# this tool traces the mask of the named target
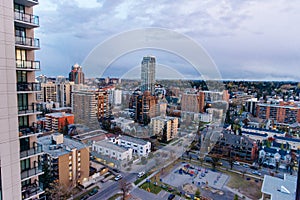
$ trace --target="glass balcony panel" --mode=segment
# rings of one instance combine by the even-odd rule
[[[42,145],[38,144],[37,146],[24,151],[21,151],[20,154],[20,158],[23,158],[31,156],[42,153],[43,151]]]

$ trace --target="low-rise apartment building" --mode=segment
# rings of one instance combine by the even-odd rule
[[[133,150],[133,153],[138,155],[141,156],[147,157],[151,150],[151,142],[147,141],[141,139],[128,136],[124,135],[121,135],[115,138],[112,138],[109,140],[116,144],[123,147],[130,148]]]
[[[43,160],[43,163],[49,167],[50,174],[53,180],[57,180],[61,184],[65,186],[70,188],[75,187],[78,183],[81,184],[88,179],[89,175],[89,148],[83,144],[77,141],[64,137],[59,133],[54,133],[54,134],[38,138],[38,142],[43,145],[43,149],[45,153]]]

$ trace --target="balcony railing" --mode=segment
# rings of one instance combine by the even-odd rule
[[[40,133],[42,132],[42,129],[39,127],[29,126],[27,127],[19,127],[19,136],[22,137],[28,136]]]
[[[40,70],[40,61],[36,61],[20,60],[16,60],[16,67],[20,69],[25,69]]]
[[[34,26],[39,26],[39,17],[34,15],[29,14],[16,11],[15,12],[15,20],[17,20],[27,23],[32,24]]]
[[[41,85],[40,83],[32,82],[26,83],[26,82],[24,83],[17,83],[17,91],[40,91],[41,89]]]
[[[38,144],[37,146],[24,151],[21,151],[20,154],[20,158],[30,157],[31,156],[42,153],[43,151],[42,145]]]
[[[36,184],[30,184],[32,185],[23,186],[22,189],[22,200],[26,200],[31,198],[32,197],[36,195],[41,194],[44,192],[41,187],[40,187]]]
[[[35,38],[30,38],[19,36],[15,36],[15,39],[16,45],[21,45],[26,46],[32,48],[38,48],[36,49],[40,48],[40,46],[39,39]]]
[[[36,104],[34,103],[31,105],[18,106],[18,113],[19,115],[24,114],[31,114],[38,113],[43,111],[43,108],[41,104]]]
[[[22,180],[28,178],[39,174],[43,172],[42,167],[41,165],[37,165],[39,166],[37,167],[25,170],[21,172],[21,178]]]

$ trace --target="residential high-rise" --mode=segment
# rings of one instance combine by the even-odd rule
[[[39,17],[34,15],[33,14],[33,6],[38,4],[37,0],[33,1],[25,0],[27,1],[14,0],[15,35],[15,53],[16,59],[17,95],[18,115],[20,146],[20,157],[21,177],[22,199],[36,199],[44,192],[39,181],[39,175],[43,174],[40,161],[43,154],[42,150],[42,146],[37,143],[37,136],[42,133],[37,125],[37,115],[42,114],[40,105],[36,101],[36,93],[40,91],[41,89],[40,83],[35,82],[35,71],[40,70],[40,66],[39,61],[35,61],[35,50],[40,49],[39,39],[34,38],[34,28],[39,27]]]
[[[73,65],[75,66],[72,66],[71,72],[69,74],[69,81],[73,81],[76,84],[84,84],[84,74],[82,70],[82,67],[77,64]]]
[[[150,123],[152,117],[155,117],[157,107],[156,104],[157,101],[155,96],[150,95],[150,91],[146,91],[142,94],[138,92],[136,93],[135,93],[131,96],[130,103],[130,108],[133,109],[135,121],[142,124],[146,125]]]
[[[159,116],[151,119],[151,125],[153,132],[153,134],[158,136],[159,139],[165,142],[169,141],[177,137],[178,129],[178,122],[179,124],[178,118],[174,117],[163,117]]]
[[[98,120],[101,118],[108,118],[110,115],[110,108],[108,95],[106,91],[104,91],[97,89],[81,89],[83,90],[74,91],[73,94],[72,105],[75,121],[75,123],[81,123],[86,125],[92,128],[95,127],[99,127]]]
[[[0,154],[1,186],[0,199],[33,199],[37,198],[44,193],[39,182],[39,175],[43,174],[39,161],[42,154],[42,148],[37,142],[37,136],[41,133],[39,128],[36,124],[36,116],[41,113],[35,99],[35,93],[40,90],[40,84],[35,82],[35,71],[40,69],[40,62],[35,60],[35,55],[34,51],[40,48],[39,40],[34,37],[34,28],[39,27],[39,20],[38,16],[33,15],[33,6],[38,5],[38,0],[21,0],[5,0],[0,2],[0,43],[1,47],[0,56],[0,74],[4,76],[0,79],[0,96],[1,100],[0,109],[0,122],[1,126],[0,137]]]
[[[145,58],[144,56],[141,65],[141,91],[143,92],[149,90],[151,93],[153,96],[155,92],[155,76],[156,60],[154,56],[146,56]]]

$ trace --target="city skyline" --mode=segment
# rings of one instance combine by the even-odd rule
[[[283,80],[299,80],[300,74],[293,69],[298,68],[299,58],[297,48],[300,42],[298,38],[299,28],[294,25],[300,17],[296,11],[300,6],[299,2],[293,1],[286,2],[279,1],[249,1],[245,2],[235,1],[225,1],[221,3],[191,1],[183,5],[177,2],[160,2],[158,6],[157,2],[148,3],[147,7],[141,2],[114,2],[90,1],[88,5],[82,1],[66,2],[68,1],[53,2],[49,1],[41,2],[36,12],[41,18],[41,28],[37,32],[37,37],[41,38],[43,48],[37,55],[43,66],[42,73],[50,76],[57,75],[65,75],[68,68],[77,62],[81,64],[85,58],[94,47],[112,36],[131,29],[150,27],[159,27],[173,30],[190,37],[203,46],[215,62],[219,69],[223,78],[228,79]],[[163,64],[175,68],[183,68],[187,77],[193,77],[195,73],[191,66],[180,58],[169,53],[157,51],[146,50],[131,53],[124,56],[112,63],[106,75],[111,76],[120,76],[139,63],[140,57],[149,53],[154,55],[158,58],[158,64]],[[143,10],[147,11],[148,15],[144,15]]]

